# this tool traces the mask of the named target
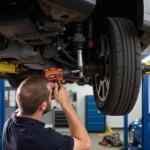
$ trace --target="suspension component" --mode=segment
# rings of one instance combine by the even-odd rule
[[[77,53],[77,64],[79,71],[80,69],[79,74],[79,78],[83,78],[84,77],[83,72],[84,65],[83,62],[83,53],[85,42],[85,38],[83,34],[83,27],[82,23],[77,23],[76,28],[76,32],[74,36],[74,47]]]

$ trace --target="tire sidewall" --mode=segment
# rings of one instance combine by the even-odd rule
[[[114,38],[115,33],[113,32],[113,28],[110,23],[108,19],[106,19],[104,24],[106,25],[104,26],[103,27],[103,32],[102,34],[106,36],[109,43],[110,51],[110,60],[111,58],[110,63],[111,61],[110,68],[110,81],[109,90],[107,95],[105,101],[100,101],[97,94],[96,90],[96,86],[97,85],[93,84],[93,90],[95,97],[97,106],[101,109],[101,111],[102,113],[104,108],[106,112],[106,108],[110,103],[107,102],[110,101],[113,97],[114,99],[113,95],[114,97],[115,88],[114,88],[116,85],[116,74],[115,69],[116,71],[117,60],[115,59],[116,57],[116,51],[117,47],[116,46],[116,42]],[[95,80],[95,78],[92,79]]]

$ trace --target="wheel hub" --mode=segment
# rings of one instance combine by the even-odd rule
[[[107,38],[103,35],[99,38],[98,45],[96,51],[98,59],[98,63],[103,66],[104,70],[104,72],[103,73],[99,73],[95,75],[95,81],[97,94],[99,98],[100,101],[105,101],[105,100],[107,96],[109,91],[110,81],[110,51],[109,44]]]

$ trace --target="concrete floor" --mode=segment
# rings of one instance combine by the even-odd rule
[[[89,136],[90,134],[90,138],[92,142],[92,145],[91,150],[121,150],[118,148],[106,147],[99,145],[99,142],[101,142],[103,138],[104,137],[99,136],[98,137],[96,133],[90,133]],[[120,136],[121,141],[123,141],[123,131],[122,130],[118,130],[114,131],[114,130],[112,131],[117,132],[121,135]]]
[[[104,137],[98,136],[96,135],[99,133],[89,133],[92,144],[91,150],[121,150],[119,148],[105,147],[104,147],[100,145],[99,146],[99,142],[101,142],[103,138]],[[120,138],[122,142],[123,140],[123,130],[113,130],[114,132],[118,132],[120,134]],[[70,135],[67,133],[62,133],[62,134],[66,135]]]

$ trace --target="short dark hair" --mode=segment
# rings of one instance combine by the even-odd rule
[[[31,115],[35,113],[38,109],[41,103],[45,101],[48,101],[50,92],[49,91],[47,87],[47,86],[49,82],[46,77],[42,76],[31,76],[23,81],[20,85],[18,90],[16,94],[16,97],[17,103],[19,107],[22,114],[27,115]]]

